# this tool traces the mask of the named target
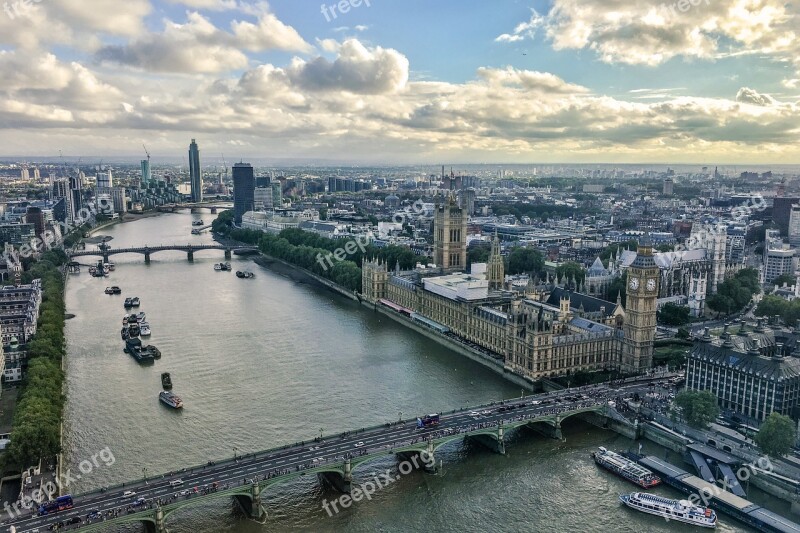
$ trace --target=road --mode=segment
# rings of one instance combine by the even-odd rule
[[[611,387],[606,384],[576,388],[521,398],[442,414],[439,425],[433,428],[418,429],[415,419],[347,432],[315,441],[297,443],[277,449],[245,455],[222,462],[184,469],[157,477],[75,497],[73,509],[40,517],[33,511],[26,511],[24,515],[3,520],[0,524],[10,532],[14,526],[17,533],[48,530],[56,524],[77,518],[81,523],[65,525],[60,530],[75,530],[90,524],[152,509],[157,505],[166,505],[203,496],[210,492],[230,490],[253,482],[316,468],[328,464],[341,465],[346,458],[389,452],[413,444],[456,434],[467,434],[481,429],[519,420],[538,418],[591,406],[607,405],[609,400],[636,392],[645,393],[649,387],[647,380]],[[510,413],[498,411],[501,406],[524,404]],[[88,515],[96,511],[102,518],[89,519]],[[144,505],[134,505],[139,498],[145,499]],[[170,484],[178,481],[182,482],[178,487]],[[126,490],[135,493],[125,496]],[[483,413],[475,417],[474,412]]]

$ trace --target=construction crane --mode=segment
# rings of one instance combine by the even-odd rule
[[[151,157],[151,156],[145,145],[143,143],[143,147],[145,152],[147,156],[147,160],[149,164]]]

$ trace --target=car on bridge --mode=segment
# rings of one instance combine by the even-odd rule
[[[131,497],[136,495],[136,493],[137,492],[128,490],[123,492],[122,497]]]
[[[354,447],[359,448],[364,446],[364,441],[360,441],[354,445],[356,446]]]

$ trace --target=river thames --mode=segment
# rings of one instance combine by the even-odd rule
[[[67,285],[67,312],[76,316],[67,321],[67,405],[65,419],[65,453],[67,465],[77,472],[79,463],[108,446],[116,459],[112,466],[101,466],[69,488],[76,493],[245,453],[384,422],[519,396],[521,390],[494,373],[385,318],[327,290],[296,281],[244,258],[233,257],[233,268],[255,271],[255,279],[239,279],[231,272],[214,272],[213,263],[223,261],[222,251],[202,251],[191,264],[182,252],[158,252],[146,266],[141,255],[111,256],[117,267],[108,278],[92,278],[85,272],[70,276]],[[262,525],[245,519],[231,499],[218,500],[171,514],[167,526],[172,533],[316,531],[393,532],[398,531],[578,531],[658,532],[690,529],[629,510],[618,503],[618,495],[636,488],[596,467],[588,454],[599,445],[621,450],[633,445],[627,439],[576,421],[564,424],[564,441],[551,440],[528,430],[510,433],[504,457],[470,443],[451,444],[436,456],[443,461],[443,471],[435,476],[416,471],[330,518],[321,503],[338,495],[313,479],[280,485],[264,493],[268,518]],[[111,247],[212,242],[212,235],[190,236],[191,222],[203,217],[208,224],[214,215],[183,212],[120,224],[99,232],[112,237]],[[164,356],[152,366],[141,366],[124,353],[120,333],[124,297],[139,296],[153,332],[150,341]],[[161,372],[171,372],[175,392],[185,400],[183,412],[170,411],[158,402]],[[398,464],[389,456],[356,471],[356,484]],[[723,514],[718,531],[749,531]],[[120,285],[122,296],[104,295],[105,286]],[[676,499],[680,494],[665,487],[655,491]],[[645,442],[645,450],[664,456],[665,451]],[[784,513],[782,503],[770,503],[769,507]],[[752,499],[764,504],[764,495],[754,494]]]

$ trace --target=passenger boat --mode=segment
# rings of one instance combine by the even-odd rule
[[[166,390],[168,390],[172,388],[172,383],[170,374],[171,373],[165,372],[161,374],[162,387]]]
[[[129,337],[134,338],[132,337],[137,337],[140,335],[141,331],[140,327],[137,323],[133,323],[128,326],[129,328]]]
[[[109,262],[110,263],[104,263],[103,267],[109,271],[109,272],[115,270],[115,266],[114,264]]]
[[[160,350],[156,347],[152,345],[148,345],[143,348],[147,350],[154,359],[159,359],[161,358],[161,354]]]
[[[217,271],[222,271],[223,269],[223,267],[221,263],[216,263],[214,266],[214,270]]]
[[[695,505],[685,500],[673,500],[652,494],[635,492],[630,494],[619,496],[621,502],[627,506],[642,512],[662,517],[668,520],[672,520],[706,528],[715,528],[717,524],[717,515],[712,509]]]
[[[143,322],[139,325],[140,329],[140,336],[150,336],[151,334],[151,330],[148,323],[147,322]]]
[[[192,229],[191,232],[192,235],[200,235],[202,232],[198,229]]]
[[[104,290],[106,294],[111,294],[115,295],[117,294],[121,294],[121,290],[120,287],[116,286],[111,286],[113,287],[108,287]]]
[[[253,273],[248,271],[237,271],[235,275],[239,278],[247,279],[255,277]]]
[[[124,302],[124,307],[127,309],[132,307],[132,299],[130,298],[126,298]]]
[[[180,397],[179,397],[170,391],[163,391],[159,393],[159,398],[161,402],[170,407],[174,409],[180,409],[183,407],[183,403]]]
[[[128,325],[129,319],[128,315],[125,315],[122,320],[123,327],[124,326]]]
[[[145,320],[146,316],[144,312],[140,312],[136,314],[137,323],[138,322],[142,322]]]
[[[205,225],[203,220],[201,219],[199,220],[193,221],[192,224],[194,226],[201,226]]]
[[[643,488],[648,489],[656,486],[661,483],[661,479],[652,472],[631,460],[617,453],[610,451],[603,447],[599,447],[599,452],[592,452],[591,456],[597,464],[619,476]]]
[[[134,297],[131,299],[131,303],[132,307],[139,307],[140,305],[140,298],[138,297]]]
[[[128,327],[123,327],[121,331],[121,336],[123,341],[128,339],[129,337],[129,331]]]

